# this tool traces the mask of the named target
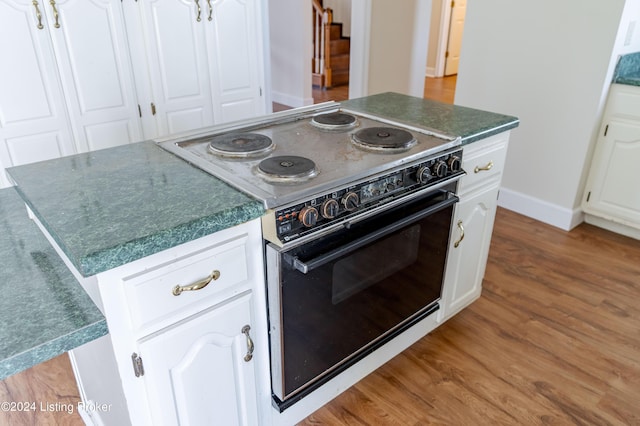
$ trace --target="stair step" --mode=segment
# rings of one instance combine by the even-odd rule
[[[342,38],[342,23],[332,23],[330,27],[330,36],[332,40],[334,39],[338,39]]]
[[[347,70],[349,69],[350,61],[350,55],[348,54],[343,54],[339,55],[332,55],[331,58],[331,67],[334,71],[334,72],[338,70]]]
[[[346,70],[340,70],[338,71],[334,70],[332,74],[332,86],[337,86],[347,84],[349,83],[349,71],[348,69]]]
[[[330,45],[330,51],[332,56],[337,55],[349,53],[350,49],[350,40],[345,38],[341,38],[343,39],[331,40]]]

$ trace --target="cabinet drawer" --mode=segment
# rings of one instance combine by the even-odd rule
[[[123,281],[133,327],[138,330],[149,326],[154,322],[175,317],[184,318],[205,308],[219,301],[222,292],[233,291],[233,286],[247,281],[249,277],[246,248],[247,236],[243,235],[230,241],[192,253],[137,275],[128,277]],[[183,291],[178,295],[174,295],[174,287],[179,286],[183,287],[205,281],[210,281],[200,289]],[[209,280],[213,275],[218,278]]]
[[[640,120],[640,87],[617,84],[612,84],[610,90],[609,96],[603,120],[605,123],[612,116],[624,117],[633,120]]]
[[[463,192],[474,186],[502,173],[504,166],[506,156],[508,136],[498,135],[486,140],[472,144],[464,148],[462,166],[467,174],[460,179],[459,188],[459,192]]]

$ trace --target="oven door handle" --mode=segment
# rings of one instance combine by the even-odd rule
[[[433,205],[419,212],[413,214],[362,237],[329,252],[321,255],[311,260],[307,261],[300,260],[297,256],[284,255],[285,260],[289,262],[295,269],[304,274],[305,274],[329,262],[345,255],[374,241],[394,232],[406,226],[411,223],[422,219],[440,210],[450,206],[458,202],[459,198],[453,192],[447,192],[447,198],[441,202]]]

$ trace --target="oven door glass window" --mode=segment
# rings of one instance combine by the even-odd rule
[[[280,360],[281,364],[277,370],[282,372],[282,395],[276,395],[283,398],[335,369],[424,312],[432,312],[440,297],[454,200],[446,201],[446,195],[437,195],[401,206],[329,235],[278,254],[281,269],[279,273],[280,315],[270,312],[271,320],[280,321]],[[270,246],[268,250],[280,250]]]

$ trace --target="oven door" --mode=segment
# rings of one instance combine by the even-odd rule
[[[283,249],[269,243],[266,248],[273,394],[276,405],[282,410],[399,333],[437,310],[441,293],[453,208],[458,199],[451,191],[437,190],[396,206],[309,242]]]

